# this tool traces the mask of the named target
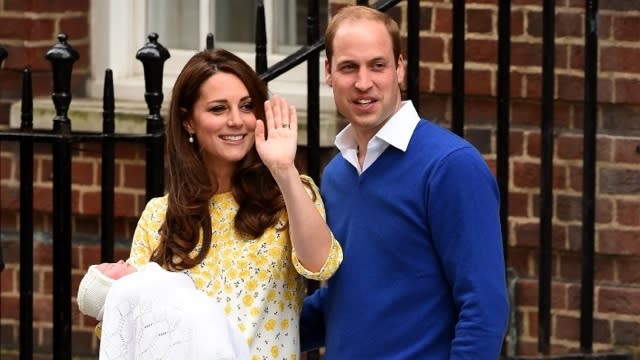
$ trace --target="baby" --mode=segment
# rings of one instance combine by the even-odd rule
[[[124,276],[137,271],[136,268],[122,260],[115,263],[105,263],[90,266],[87,272],[80,282],[77,297],[77,301],[80,311],[84,314],[92,317],[100,321],[102,320],[104,306],[107,294],[115,280],[117,280]]]
[[[178,358],[199,359],[242,360],[249,359],[249,349],[247,343],[235,326],[230,323],[219,305],[201,291],[197,290],[187,274],[180,272],[169,272],[152,262],[138,269],[121,260],[115,263],[105,263],[90,266],[80,283],[77,298],[78,308],[84,314],[103,322],[100,337],[100,359],[171,359]]]

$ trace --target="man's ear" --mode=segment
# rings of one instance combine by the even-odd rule
[[[331,87],[333,87],[332,86],[331,65],[329,60],[327,59],[325,59],[325,80],[328,86]]]
[[[397,68],[396,70],[399,84],[400,85],[402,86],[405,80],[405,62],[404,58],[401,54],[398,59]]]

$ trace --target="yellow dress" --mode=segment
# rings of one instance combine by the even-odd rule
[[[231,192],[214,195],[210,204],[212,227],[212,243],[208,255],[198,266],[185,271],[194,281],[196,288],[206,293],[221,305],[229,319],[245,337],[251,350],[252,359],[283,359],[300,360],[299,339],[299,315],[305,291],[304,277],[317,280],[327,280],[338,268],[342,260],[342,251],[336,239],[332,237],[332,247],[328,258],[320,271],[316,273],[306,270],[298,261],[293,250],[287,229],[281,230],[286,220],[286,214],[282,216],[277,225],[267,229],[261,237],[250,240],[244,239],[236,233],[233,222],[238,206]],[[140,218],[133,237],[129,263],[139,267],[149,262],[150,255],[159,243],[158,231],[165,218],[168,196],[151,199],[147,204]],[[324,218],[324,207],[317,187],[309,177],[303,176],[313,184],[307,192],[315,192],[315,206]],[[215,341],[214,333],[211,341]]]

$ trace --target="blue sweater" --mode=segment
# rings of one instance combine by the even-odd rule
[[[417,124],[406,153],[391,146],[361,175],[339,153],[325,168],[322,181],[322,193],[327,211],[327,220],[344,253],[344,258],[340,268],[328,282],[328,287],[320,289],[305,300],[301,320],[302,350],[326,345],[325,360],[396,359],[455,359],[494,360],[498,358],[508,319],[508,305],[499,218],[499,196],[494,177],[481,156],[469,143],[435,124],[422,120]]]

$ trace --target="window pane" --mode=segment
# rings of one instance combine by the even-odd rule
[[[261,0],[146,0],[147,8],[147,32],[157,32],[160,37],[159,41],[168,48],[174,49],[197,50],[205,34],[201,34],[202,31],[213,31],[216,47],[222,47],[232,51],[245,51],[252,52],[255,48],[255,27],[257,7]],[[271,51],[286,54],[291,53],[307,42],[307,17],[309,4],[307,0],[272,0],[270,8],[273,12],[270,17],[274,23],[272,37],[268,41]],[[320,37],[324,32],[328,18],[328,0],[319,0]],[[201,20],[206,24],[204,28],[200,27]],[[203,6],[209,10],[201,13]]]
[[[259,0],[236,0],[232,1],[222,0],[211,1],[211,12],[213,15],[212,23],[210,28],[214,29],[214,36],[216,47],[223,47],[232,50],[245,50],[252,49],[255,42],[255,31],[256,13]]]
[[[159,42],[168,48],[181,49],[198,49],[200,40],[199,29],[199,0],[147,0],[147,32],[155,32],[159,34]]]
[[[280,52],[287,48],[295,47],[296,48],[307,43],[307,19],[309,2],[305,0],[279,0],[274,2],[275,14],[274,13],[275,25],[275,40],[278,46]],[[319,33],[322,37],[327,26],[328,14],[328,0],[318,0],[319,5],[318,18],[320,25]]]

